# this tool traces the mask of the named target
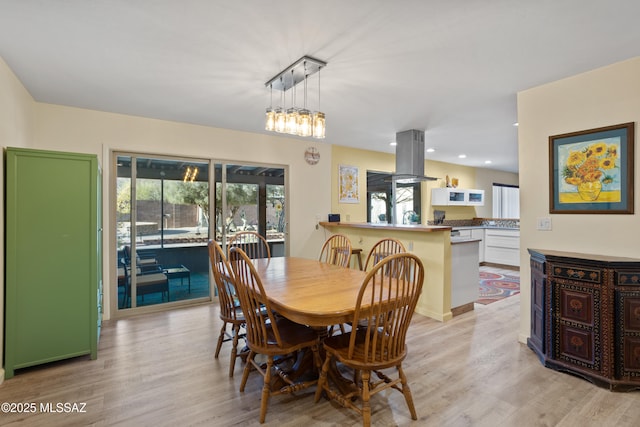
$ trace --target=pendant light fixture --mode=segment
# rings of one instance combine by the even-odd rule
[[[275,131],[281,133],[285,132],[286,124],[286,113],[284,109],[284,90],[281,95],[281,106],[278,106],[275,110]],[[280,79],[282,83],[282,76]]]
[[[291,108],[287,109],[286,116],[286,132],[290,134],[297,134],[298,116],[298,111],[295,105],[295,84],[291,89],[292,99],[292,103]],[[291,73],[292,77],[292,82],[294,79],[294,70],[292,69]]]
[[[300,109],[298,113],[297,134],[303,137],[307,137],[312,135],[312,117],[310,112],[307,108],[307,79],[306,60],[304,63],[304,108]]]
[[[271,90],[281,90],[282,104],[274,109],[272,105],[266,110],[265,123],[265,129],[269,131],[284,132],[304,137],[310,136],[321,138],[325,138],[325,115],[321,111],[317,111],[312,114],[307,108],[308,76],[320,71],[322,67],[326,66],[326,62],[304,56],[264,84]],[[296,108],[297,84],[304,81],[304,108]],[[291,96],[292,102],[290,108],[285,108],[286,90],[291,90]],[[320,82],[318,78],[318,110],[320,109]]]
[[[265,129],[269,131],[275,131],[275,112],[273,108],[273,89],[271,84],[270,86],[270,104],[268,108],[266,109],[265,122]]]
[[[320,111],[320,67],[318,70],[318,111],[314,112],[313,117],[313,138],[324,139],[325,137],[325,131],[326,127],[325,114]]]

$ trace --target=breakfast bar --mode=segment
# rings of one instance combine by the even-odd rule
[[[451,226],[398,225],[345,222],[320,222],[320,225],[332,233],[346,235],[351,241],[353,247],[362,249],[363,255],[367,254],[376,242],[385,237],[394,237],[403,243],[408,252],[416,254],[421,260],[425,268],[425,280],[422,292],[415,311],[420,314],[424,315],[439,321],[446,321],[452,319],[451,302],[451,241],[450,236]]]

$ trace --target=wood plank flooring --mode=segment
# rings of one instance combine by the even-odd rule
[[[244,393],[238,392],[243,364],[238,360],[234,378],[227,378],[229,345],[225,343],[219,359],[214,359],[215,342],[221,325],[216,303],[104,323],[97,361],[81,358],[19,371],[16,376],[0,385],[0,402],[36,403],[38,410],[35,414],[0,414],[0,425],[57,426],[190,426],[194,425],[211,426],[258,425],[261,379],[257,373],[251,376]],[[412,421],[401,394],[395,391],[384,392],[372,398],[373,424],[383,426],[580,426],[636,426],[640,424],[640,392],[616,393],[601,389],[582,379],[544,368],[531,350],[517,341],[520,296],[516,295],[486,306],[476,305],[474,310],[443,324],[416,314],[408,336],[409,354],[404,364],[420,420]],[[265,426],[348,426],[362,424],[356,414],[323,400],[313,404],[314,387],[294,396],[277,396],[271,398]],[[42,413],[40,403],[86,403],[85,413]]]

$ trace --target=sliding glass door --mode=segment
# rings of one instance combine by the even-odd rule
[[[181,305],[208,300],[216,295],[210,273],[207,243],[212,237],[225,248],[229,238],[239,231],[245,230],[258,232],[267,239],[272,256],[285,256],[287,235],[285,167],[258,165],[216,163],[210,160],[124,153],[114,153],[116,168],[116,179],[114,184],[116,236],[115,255],[117,271],[117,289],[114,296],[119,311],[128,313],[154,306]]]
[[[209,270],[207,244],[209,236],[209,160],[167,158],[160,156],[141,156],[118,154],[116,158],[117,169],[116,188],[116,214],[117,236],[116,253],[118,277],[118,310],[128,310],[138,307],[210,298]]]

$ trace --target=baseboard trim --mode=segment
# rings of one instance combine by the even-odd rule
[[[452,316],[454,317],[467,312],[475,310],[474,309],[474,302],[471,302],[458,307],[456,307],[451,309]]]
[[[520,267],[511,265],[502,264],[487,262],[482,262],[481,261],[480,266],[485,266],[490,267],[507,269],[517,271],[521,270],[520,269]]]

